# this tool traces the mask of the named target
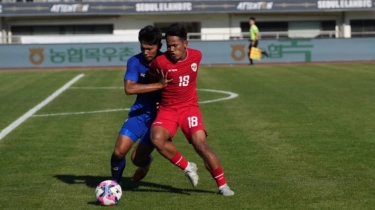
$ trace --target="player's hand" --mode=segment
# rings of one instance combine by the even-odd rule
[[[162,86],[164,89],[168,84],[169,83],[174,79],[168,79],[168,73],[167,71],[164,75],[164,73],[161,69],[160,71],[158,70],[157,70],[160,76],[159,81],[159,82]]]

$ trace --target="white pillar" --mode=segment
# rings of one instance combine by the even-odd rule
[[[343,29],[342,31],[342,26],[343,20],[341,12],[336,18],[335,34],[336,39],[337,38],[341,38],[343,33],[342,34]]]
[[[9,30],[6,37],[8,38],[7,43],[12,43],[12,32]]]
[[[336,38],[340,38],[341,33],[340,32],[340,23],[337,22],[335,28],[335,36]]]
[[[3,43],[4,43],[4,39],[5,35],[4,32],[5,34],[3,19],[3,17],[1,17],[0,24],[0,44]]]
[[[0,42],[5,44],[6,43],[11,43],[7,41],[8,35],[8,25],[6,21],[6,18],[5,17],[1,17],[0,20],[0,33],[1,39],[0,37]]]
[[[350,20],[347,15],[345,11],[343,14],[342,32],[344,38],[351,38],[351,29]]]
[[[346,23],[344,23],[343,26],[343,37],[346,38],[351,38],[351,28],[350,24]]]

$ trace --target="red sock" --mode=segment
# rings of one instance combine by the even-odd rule
[[[185,170],[186,169],[188,165],[188,161],[178,152],[170,159],[170,162],[177,166],[183,170]]]
[[[212,177],[214,178],[216,182],[218,187],[220,187],[226,184],[226,181],[224,176],[224,172],[222,166],[221,166],[216,169],[212,171],[211,172]]]

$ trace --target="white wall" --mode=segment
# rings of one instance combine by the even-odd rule
[[[321,25],[319,21],[293,21],[289,23],[288,28],[288,37],[291,38],[314,38],[318,36],[320,34],[321,30]]]
[[[210,40],[221,39],[222,41],[223,38],[228,39],[230,30],[229,25],[229,14],[202,15],[198,15],[194,14],[188,15],[182,15],[172,14],[170,15],[166,15],[150,16],[146,15],[142,16],[137,15],[129,16],[123,16],[118,19],[115,24],[115,29],[114,34],[128,35],[133,36],[138,34],[140,28],[147,25],[152,25],[157,22],[165,22],[169,23],[178,22],[201,22],[201,27],[202,39],[205,40],[209,39]]]
[[[354,11],[352,12],[346,12],[346,18],[348,18],[349,20],[353,20],[370,19],[375,19],[375,11]]]

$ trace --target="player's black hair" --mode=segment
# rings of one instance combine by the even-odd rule
[[[255,21],[255,17],[250,17],[249,20],[251,20]]]
[[[180,38],[182,41],[187,40],[187,29],[182,24],[178,23],[173,23],[173,24],[169,26],[166,30],[165,36],[166,40],[168,36],[176,36]]]
[[[139,32],[138,38],[139,42],[143,42],[150,45],[161,45],[162,35],[162,34],[159,28],[149,25],[141,29]]]

